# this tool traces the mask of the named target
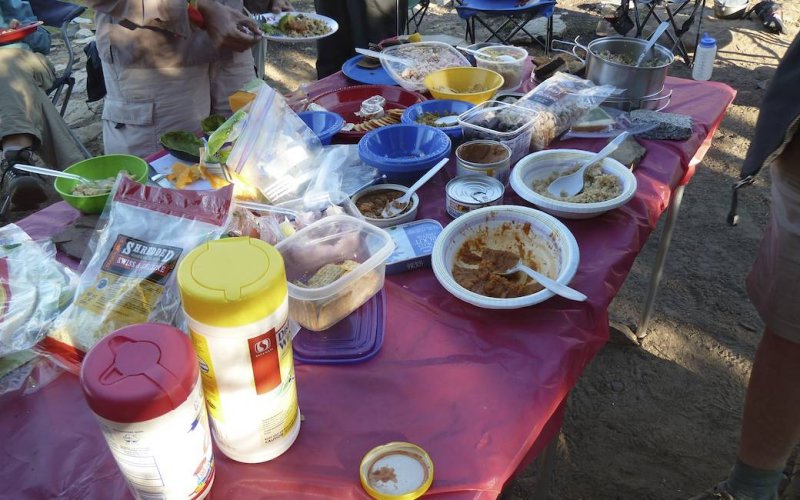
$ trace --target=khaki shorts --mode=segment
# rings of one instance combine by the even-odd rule
[[[796,343],[800,343],[800,135],[796,137],[771,167],[772,184],[771,189],[772,204],[770,220],[759,248],[756,260],[747,279],[747,288],[749,296],[768,329],[780,337]]]
[[[182,130],[191,132],[200,130],[200,121],[210,114],[221,114],[227,116],[231,113],[227,97],[256,77],[251,51],[233,54],[231,59],[198,66],[167,68],[125,68],[103,62],[104,78],[107,90],[103,113],[103,141],[106,154],[121,153],[145,157],[160,150],[159,136],[169,131]]]

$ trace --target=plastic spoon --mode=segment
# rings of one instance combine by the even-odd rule
[[[668,21],[664,21],[658,26],[647,42],[644,50],[640,55],[635,65],[636,67],[640,67],[644,61],[646,57],[652,49],[659,38],[666,30],[670,24]]]
[[[366,49],[360,48],[355,48],[356,52],[363,55],[380,59],[390,62],[401,64],[407,66],[411,66],[414,64],[409,60],[397,57]]]
[[[409,203],[413,194],[430,179],[448,162],[449,158],[444,158],[432,168],[407,190],[404,195],[388,203],[384,208],[381,214],[382,217],[386,219],[396,216],[403,212]]]
[[[474,50],[463,47],[456,47],[461,51],[465,52],[477,57],[494,60],[500,62],[511,63],[515,63],[518,61],[513,57],[507,54],[503,54],[496,56],[491,56],[487,54]]]
[[[16,164],[13,168],[24,171],[44,175],[64,178],[77,181],[86,184],[96,183],[97,181],[88,179],[78,175],[47,168],[22,164]]]
[[[505,271],[496,273],[500,275],[509,275],[518,272],[522,272],[526,274],[550,291],[558,295],[571,300],[580,301],[588,300],[586,295],[556,281],[536,271],[525,265],[519,260],[516,265]]]
[[[454,126],[458,124],[458,115],[449,115],[438,118],[434,121],[434,124],[440,126]]]
[[[623,132],[596,154],[586,161],[583,164],[576,172],[558,177],[547,188],[549,193],[556,197],[571,197],[576,195],[584,189],[584,175],[586,170],[595,163],[599,162],[616,150],[619,146],[630,134],[627,132]]]

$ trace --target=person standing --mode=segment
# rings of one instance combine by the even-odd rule
[[[316,13],[333,18],[339,25],[339,29],[336,33],[317,42],[317,61],[316,65],[318,78],[323,78],[340,70],[344,62],[355,55],[355,47],[368,48],[370,43],[377,43],[389,37],[396,36],[403,31],[407,16],[408,0],[314,0]]]
[[[747,390],[737,459],[727,479],[694,499],[776,500],[785,465],[793,449],[800,441],[800,83],[800,33],[794,40],[777,69],[763,100],[753,139],[743,165],[741,177],[747,182],[763,167],[770,167],[772,203],[769,222],[747,281],[748,295],[766,326],[756,353]]]
[[[105,153],[123,153],[146,156],[159,150],[159,135],[172,130],[197,131],[201,120],[210,114],[231,115],[227,97],[256,77],[253,58],[249,49],[260,40],[260,30],[252,19],[244,15],[242,0],[135,0],[87,0],[87,4],[96,10],[97,44],[102,64],[107,93],[102,116]],[[271,0],[269,7],[273,10],[281,10],[289,4],[286,0]]]

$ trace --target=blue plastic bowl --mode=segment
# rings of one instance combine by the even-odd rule
[[[297,114],[300,118],[318,137],[323,145],[329,145],[334,135],[339,132],[345,123],[344,119],[339,115],[335,113],[324,111],[308,111]]]
[[[401,123],[412,124],[417,124],[417,119],[424,113],[452,114],[459,115],[474,107],[473,103],[455,100],[441,99],[439,100],[430,100],[415,104],[406,109],[401,118]],[[463,135],[463,131],[460,124],[449,127],[435,127],[444,132],[455,141],[462,139]]]
[[[437,128],[421,125],[399,124],[382,127],[367,133],[359,142],[359,156],[364,163],[375,168],[387,176],[388,182],[409,185],[418,179],[439,161],[449,155],[451,150],[451,140],[447,134]]]

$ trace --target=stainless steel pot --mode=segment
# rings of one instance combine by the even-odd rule
[[[581,45],[576,37],[575,43],[568,43],[573,46],[573,52],[577,57],[577,50],[581,48],[586,54],[586,78],[599,85],[611,85],[619,89],[622,93],[612,96],[609,100],[629,103],[629,109],[637,109],[642,106],[643,102],[662,92],[669,67],[674,60],[674,54],[668,49],[658,44],[654,45],[651,58],[656,56],[662,63],[652,67],[637,67],[623,64],[603,59],[599,54],[606,51],[624,56],[636,61],[645,48],[647,41],[640,39],[614,36],[601,38],[592,41],[586,46]]]

